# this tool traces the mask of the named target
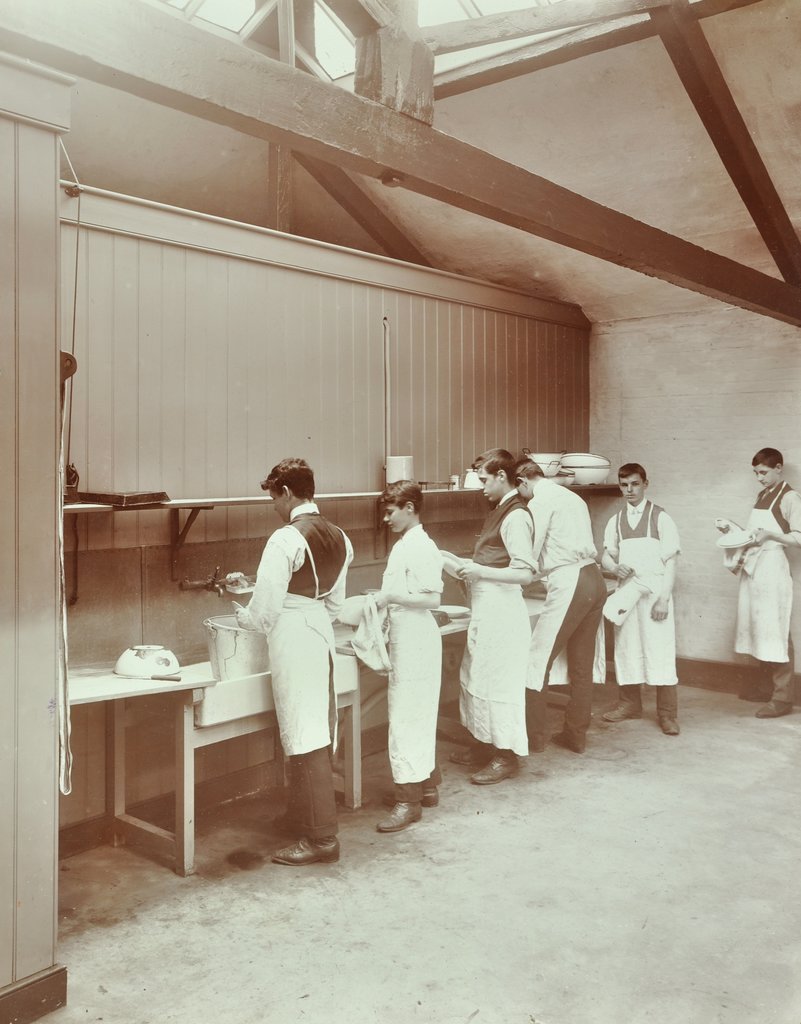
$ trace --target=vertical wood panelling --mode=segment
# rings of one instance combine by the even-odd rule
[[[26,909],[17,915],[15,947],[16,977],[27,977],[54,961],[55,915],[54,838],[56,834],[56,717],[54,703],[59,628],[57,583],[54,556],[57,531],[58,407],[56,326],[57,268],[57,222],[54,173],[56,140],[50,133],[21,124],[18,129],[19,221],[17,260],[20,287],[17,305],[18,354],[18,417],[17,486],[19,517],[17,525],[18,608],[17,631],[18,724],[17,729],[17,897]],[[27,585],[30,580],[38,581],[38,587]]]
[[[14,757],[16,746],[16,725],[18,717],[16,671],[16,534],[18,511],[13,493],[5,490],[0,495],[0,558],[6,569],[0,576],[0,665],[3,671],[0,687],[4,710],[0,717],[0,785],[6,795],[4,817],[0,833],[0,988],[10,983],[14,976],[13,968],[16,874],[16,767]],[[0,232],[0,362],[5,370],[0,375],[0,463],[9,475],[16,462],[16,426],[17,406],[16,383],[15,290],[16,280],[15,239],[16,125],[11,121],[0,119],[0,207],[7,228]]]
[[[84,490],[165,490],[174,498],[258,494],[258,482],[277,459],[289,454],[304,454],[316,469],[320,491],[372,490],[381,486],[383,457],[383,316],[388,317],[391,341],[391,454],[413,454],[417,479],[442,480],[465,469],[480,450],[495,445],[554,449],[586,446],[586,380],[582,370],[586,337],[582,330],[535,322],[524,316],[221,255],[93,229],[82,229],[79,332],[80,375],[77,379],[73,437],[86,465],[78,466]],[[166,517],[144,514],[93,518],[87,530],[91,548],[166,542]],[[201,516],[190,537],[193,543],[261,533],[264,523],[263,511],[218,509]],[[70,265],[75,232],[64,232],[65,267]],[[65,280],[65,304],[71,309],[72,280]]]
[[[44,127],[53,106],[53,122],[66,110],[67,80],[0,55],[0,344],[0,460],[5,485],[0,493],[0,684],[0,783],[4,796],[0,812],[0,999],[5,987],[51,970],[55,960],[57,803],[57,688],[60,627],[57,562],[59,405],[58,298],[57,129]],[[15,115],[18,105],[40,104],[37,126],[27,120],[30,109]]]

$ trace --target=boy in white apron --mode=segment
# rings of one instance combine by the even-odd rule
[[[735,649],[737,653],[749,654],[761,663],[762,674],[773,690],[768,702],[755,713],[757,718],[774,718],[789,714],[793,706],[793,681],[794,663],[792,643],[789,636],[793,589],[786,549],[801,546],[801,498],[783,479],[783,456],[777,449],[763,447],[752,459],[753,471],[762,489],[748,519],[747,528],[753,535],[753,549],[748,547],[748,557],[741,561]],[[726,522],[717,527],[724,534],[731,528]],[[751,693],[744,693],[744,699],[754,699]]]
[[[377,831],[385,833],[397,832],[420,820],[423,806],[437,806],[439,774],[435,764],[436,733],[441,681],[442,643],[439,628],[431,612],[441,602],[443,557],[419,521],[423,495],[420,486],[409,479],[390,484],[380,496],[385,507],[384,521],[399,538],[390,551],[380,590],[374,597],[379,609],[388,608],[390,673],[388,687],[389,732],[389,756],[394,786],[390,815],[378,823]]]
[[[531,625],[522,590],[534,577],[533,520],[516,487],[516,460],[506,449],[491,449],[474,462],[486,496],[492,505],[476,543],[472,560],[455,559],[445,553],[445,570],[470,585],[471,616],[460,674],[460,719],[473,738],[471,747],[450,754],[451,761],[477,770],[470,777],[474,785],[494,785],[519,773],[518,757],[528,755],[525,713],[525,691]]]
[[[620,690],[620,702],[602,716],[607,723],[642,717],[642,683],[656,686],[657,718],[664,734],[674,736],[680,732],[677,720],[677,685],[675,645],[675,629],[672,595],[680,546],[679,535],[674,523],[664,510],[644,498],[648,482],[645,469],[639,464],[631,463],[620,467],[617,478],[627,505],[608,521],[604,536],[603,567],[617,575],[621,585],[633,585],[633,578],[643,585],[639,599],[623,622],[615,625],[615,671]]]
[[[280,825],[296,837],[297,842],[273,854],[274,863],[293,865],[338,861],[340,853],[330,747],[336,715],[333,682],[334,639],[332,622],[344,602],[347,570],[353,556],[352,545],[344,532],[321,516],[314,500],[314,475],[303,459],[286,459],[275,466],[261,486],[270,492],[278,515],[286,523],[268,538],[259,566],[255,588],[247,608],[237,609],[237,622],[244,628],[262,630],[268,638],[273,695],[283,750],[287,759],[288,807]]]

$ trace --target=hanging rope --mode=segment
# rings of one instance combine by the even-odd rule
[[[72,408],[72,375],[69,379],[69,413],[66,415],[66,390],[61,390],[64,397],[61,413],[61,455],[59,462],[61,514],[59,518],[60,611],[61,621],[57,704],[59,744],[59,789],[65,796],[71,792],[73,759],[71,748],[71,721],[68,686],[68,655],[67,612],[63,512],[65,485],[74,485],[77,490],[78,474],[70,459]],[[68,196],[77,197],[78,203],[76,225],[75,263],[73,279],[73,303],[70,354],[74,357],[76,338],[78,273],[81,203],[81,186],[62,140],[58,140],[75,184],[66,188]],[[75,578],[77,581],[77,535],[75,541]],[[67,439],[65,444],[65,424]]]
[[[69,196],[77,198],[76,228],[74,262],[71,338],[70,352],[74,357],[76,340],[77,308],[78,273],[80,247],[81,205],[82,188],[61,137],[59,143],[70,171],[74,185],[66,190]],[[71,461],[71,436],[73,397],[72,377],[69,383],[69,411],[67,417],[66,444],[66,468],[67,484],[72,483],[71,476],[77,477],[77,472]]]

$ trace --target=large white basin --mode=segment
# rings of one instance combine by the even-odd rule
[[[275,709],[270,671],[254,675],[220,681],[204,690],[204,697],[195,707],[195,726],[201,728],[271,711]],[[352,655],[336,654],[334,660],[334,685],[337,693],[352,692],[358,688],[358,670],[356,657]]]

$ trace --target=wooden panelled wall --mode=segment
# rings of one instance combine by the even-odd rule
[[[0,1020],[31,1020],[65,1000],[66,971],[55,966],[56,893],[57,691],[60,629],[57,542],[58,535],[59,367],[57,336],[58,272],[58,133],[68,125],[70,80],[0,53],[0,461],[3,483],[0,495],[0,791]]]
[[[90,192],[81,199],[76,289],[75,269],[77,201],[64,198],[63,263],[63,347],[71,347],[75,289],[74,348],[80,366],[73,385],[70,457],[80,474],[82,491],[165,490],[172,499],[255,495],[269,467],[286,454],[306,457],[315,469],[319,492],[372,491],[382,487],[384,431],[384,320],[390,335],[391,454],[413,454],[416,479],[442,482],[465,469],[479,451],[495,444],[536,450],[585,449],[588,438],[588,326],[577,309],[345,250]],[[94,549],[166,543],[166,515],[95,517],[83,543]],[[190,538],[193,542],[262,535],[264,518],[255,512],[220,509],[201,517]]]

